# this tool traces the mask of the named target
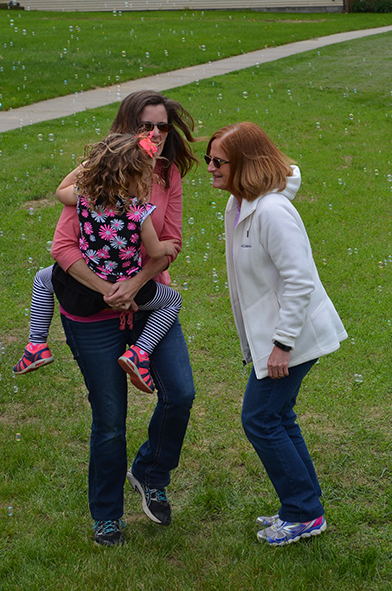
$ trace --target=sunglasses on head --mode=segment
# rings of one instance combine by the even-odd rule
[[[205,155],[204,158],[208,166],[211,162],[212,161],[215,168],[219,169],[221,165],[226,164],[230,163],[229,162],[218,158],[211,158],[211,156],[207,155]]]
[[[163,122],[157,123],[155,123],[147,121],[142,121],[139,126],[139,130],[149,132],[153,131],[154,127],[157,127],[160,132],[169,132],[172,130],[173,126],[172,124]]]

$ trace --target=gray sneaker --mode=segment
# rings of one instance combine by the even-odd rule
[[[270,545],[278,546],[292,543],[297,541],[302,538],[314,536],[318,535],[327,529],[327,525],[324,517],[322,516],[312,521],[303,523],[293,522],[286,522],[279,519],[274,525],[258,532],[257,535],[259,541],[265,541]]]
[[[125,527],[124,522],[120,519],[116,519],[118,520],[95,521],[93,528],[95,532],[94,540],[96,544],[101,544],[107,546],[113,546],[119,544],[121,545],[124,544],[124,540],[123,536],[121,532],[121,528]]]
[[[127,477],[132,488],[140,494],[142,499],[142,508],[147,517],[154,522],[163,525],[169,525],[171,521],[171,508],[166,496],[165,489],[161,488],[157,489],[148,487],[137,480],[130,469],[127,474]]]
[[[278,520],[279,519],[279,515],[277,513],[276,515],[270,516],[261,516],[257,518],[257,526],[263,527],[265,528],[270,527],[275,524]]]

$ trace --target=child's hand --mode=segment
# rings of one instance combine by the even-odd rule
[[[176,258],[181,249],[179,242],[172,240],[166,240],[168,241],[164,241],[160,242],[165,246],[165,253],[168,257],[169,256]]]

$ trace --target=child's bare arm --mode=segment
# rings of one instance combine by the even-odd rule
[[[59,201],[65,205],[76,205],[77,201],[77,197],[74,186],[76,182],[78,173],[79,173],[83,165],[80,165],[70,173],[66,176],[57,189],[56,194]]]
[[[148,216],[143,222],[140,234],[143,244],[148,255],[153,259],[159,259],[166,255],[176,257],[181,248],[179,243],[171,240],[159,241],[150,216]]]

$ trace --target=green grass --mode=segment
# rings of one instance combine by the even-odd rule
[[[306,224],[320,274],[350,334],[338,352],[321,359],[304,382],[296,409],[323,487],[328,529],[323,536],[274,550],[256,541],[255,518],[278,508],[276,496],[239,422],[245,380],[226,287],[222,215],[228,195],[212,190],[204,164],[184,180],[183,251],[171,269],[171,278],[184,297],[181,320],[189,346],[197,393],[179,467],[167,491],[173,506],[173,524],[161,529],[142,516],[139,497],[125,485],[126,546],[114,550],[94,547],[87,503],[87,471],[90,413],[82,378],[65,343],[57,313],[51,330],[50,343],[56,362],[30,375],[12,378],[12,368],[27,341],[29,300],[34,271],[51,263],[45,242],[50,241],[61,208],[54,198],[54,190],[82,152],[84,144],[95,139],[97,126],[105,134],[117,110],[115,105],[9,132],[1,136],[0,305],[1,374],[0,431],[0,582],[1,591],[117,589],[178,591],[249,590],[306,591],[389,591],[392,583],[391,498],[391,316],[391,145],[392,105],[390,76],[391,34],[333,46],[177,89],[167,93],[188,107],[198,123],[198,134],[207,136],[224,124],[242,120],[255,120],[302,169],[303,183],[296,204]],[[128,447],[130,460],[144,439],[155,398],[129,390]],[[355,373],[363,375],[363,382],[355,382]],[[13,517],[7,515],[7,506],[13,506]],[[201,157],[206,145],[196,147]]]
[[[341,32],[392,24],[392,14],[275,14],[246,11],[188,11],[133,12],[115,13],[76,13],[13,11],[2,11],[0,22],[0,101],[4,110],[34,103],[48,98],[81,92],[99,86],[118,85],[125,81],[219,59],[263,48]]]

